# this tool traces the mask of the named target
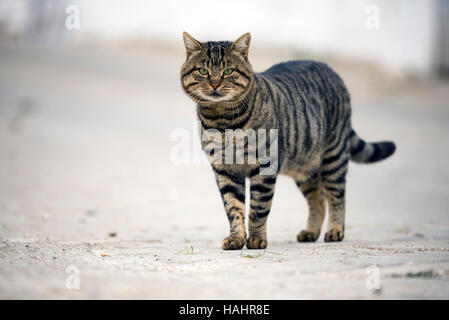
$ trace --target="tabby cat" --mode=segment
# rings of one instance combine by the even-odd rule
[[[395,152],[394,142],[366,143],[352,130],[350,96],[341,78],[327,64],[311,61],[293,61],[277,64],[262,73],[254,73],[247,56],[251,37],[248,32],[234,41],[200,42],[185,32],[183,36],[187,58],[181,69],[181,81],[184,92],[197,103],[197,111],[202,134],[202,149],[209,155],[216,178],[230,225],[230,235],[222,242],[223,249],[241,249],[245,244],[250,249],[263,249],[267,247],[266,222],[271,207],[277,175],[282,174],[292,177],[308,202],[309,212],[307,227],[296,236],[299,242],[315,241],[319,236],[328,203],[329,219],[324,241],[340,241],[344,239],[345,217],[345,179],[349,160],[360,163],[371,163],[387,158]],[[265,152],[276,142],[276,152],[270,151],[270,166],[276,170],[266,170],[267,162],[257,161],[250,163],[248,155],[250,148],[255,146],[245,134],[249,130],[276,130],[275,138],[262,143]],[[229,130],[238,130],[246,141],[243,145],[245,158],[245,163],[231,163],[224,161],[224,155],[210,149],[214,139],[207,139],[207,132],[217,133],[224,138],[217,145],[222,148],[236,146],[239,135],[227,140],[226,135]],[[247,236],[245,225],[245,189],[246,179],[250,182],[250,207]]]

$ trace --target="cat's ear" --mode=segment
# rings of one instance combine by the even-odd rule
[[[231,48],[236,51],[243,55],[245,57],[247,57],[249,49],[251,38],[251,34],[249,33],[245,33],[232,43]]]
[[[183,38],[186,50],[186,55],[188,56],[194,52],[199,51],[202,49],[202,46],[200,42],[195,39],[190,35],[186,32],[183,32]]]

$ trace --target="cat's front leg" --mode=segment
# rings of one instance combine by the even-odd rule
[[[273,197],[276,179],[276,175],[264,175],[258,174],[250,178],[251,184],[250,191],[251,195],[249,221],[249,237],[247,241],[247,247],[250,249],[265,249],[267,245],[266,226],[267,217],[270,211]]]
[[[230,235],[223,240],[222,246],[224,250],[230,250],[241,249],[244,245],[246,241],[246,235],[244,218],[245,216],[245,177],[241,176],[237,176],[225,170],[221,170],[213,167],[216,175],[216,181],[222,197],[225,209],[230,225]]]

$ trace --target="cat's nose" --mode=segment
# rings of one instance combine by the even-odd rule
[[[220,84],[220,79],[211,79],[210,81],[210,85],[215,89],[217,89]]]

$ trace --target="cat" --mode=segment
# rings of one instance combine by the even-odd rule
[[[309,211],[307,227],[297,235],[297,242],[315,242],[320,234],[327,206],[329,212],[328,227],[324,237],[326,242],[343,240],[345,225],[345,180],[349,160],[360,163],[370,163],[382,160],[392,155],[396,148],[393,142],[366,143],[352,130],[350,96],[341,78],[324,63],[312,61],[293,61],[276,64],[262,73],[253,72],[248,56],[251,35],[246,33],[233,42],[227,41],[200,42],[184,31],[183,36],[186,53],[186,60],[181,69],[181,84],[185,93],[197,103],[197,110],[201,131],[203,149],[209,157],[222,198],[230,226],[230,234],[222,243],[223,250],[242,249],[245,244],[250,249],[263,249],[267,248],[266,223],[271,207],[277,175],[282,174],[292,177],[307,200]],[[227,147],[236,148],[238,139],[244,139],[243,150],[246,161],[239,163],[232,162],[219,150]],[[270,138],[259,145],[245,132],[267,130],[275,132],[274,139]],[[250,183],[250,207],[247,236],[245,225],[245,184],[247,179]],[[250,148],[260,148],[269,156],[269,161],[249,161]],[[227,140],[227,132],[238,131],[236,135]],[[275,143],[276,151],[271,148]]]

